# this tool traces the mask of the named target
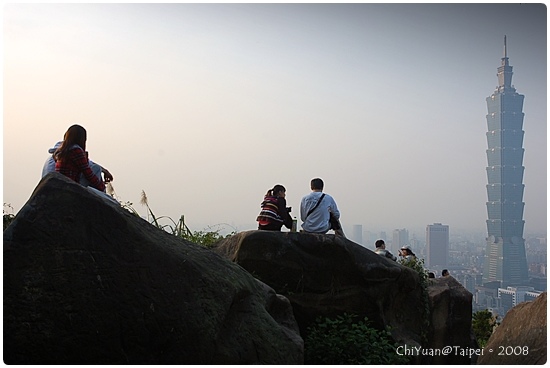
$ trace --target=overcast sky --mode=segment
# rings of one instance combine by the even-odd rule
[[[498,84],[496,73],[503,54],[505,34],[508,54],[514,73],[512,83],[524,96],[525,233],[546,233],[547,216],[547,8],[537,4],[114,4],[8,4],[3,7],[4,138],[3,199],[19,211],[38,183],[48,148],[61,139],[69,126],[78,122],[87,129],[89,157],[113,172],[115,193],[145,215],[145,208],[138,203],[144,189],[156,216],[185,217],[192,231],[226,222],[240,230],[254,229],[264,192],[278,183],[287,187],[287,201],[298,218],[300,198],[308,193],[311,178],[320,177],[340,208],[345,229],[360,223],[365,231],[391,231],[396,228],[421,229],[437,221],[450,226],[450,232],[464,230],[486,231],[486,100]]]

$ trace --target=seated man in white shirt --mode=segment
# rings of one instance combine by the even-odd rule
[[[324,185],[323,181],[319,178],[311,179],[311,188],[312,192],[302,198],[301,202],[300,211],[302,223],[302,228],[304,232],[324,234],[331,229],[330,218],[331,214],[337,221],[340,217],[340,213],[334,199],[329,195],[322,192]],[[338,230],[334,232],[338,234]],[[343,232],[339,235],[343,236]]]

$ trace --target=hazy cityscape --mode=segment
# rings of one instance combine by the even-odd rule
[[[81,124],[89,132],[86,148],[92,160],[110,170],[119,200],[130,203],[141,213],[140,194],[146,192],[155,215],[176,219],[185,214],[186,223],[193,231],[228,222],[223,232],[257,229],[255,221],[264,192],[279,183],[287,187],[287,202],[297,218],[300,198],[309,192],[309,181],[316,176],[325,180],[325,191],[338,202],[347,236],[373,251],[375,239],[383,238],[393,249],[406,241],[438,277],[444,267],[474,294],[474,310],[485,307],[501,315],[513,304],[530,297],[532,292],[546,290],[547,51],[546,4],[90,4],[9,4],[4,7],[4,157],[3,174],[4,199],[17,213],[35,189],[49,151],[71,124]],[[448,227],[448,240],[436,252],[425,228],[435,224]],[[515,285],[515,291],[489,283],[503,274]],[[499,260],[501,250],[519,255],[513,267]],[[511,83],[511,65],[515,66],[514,80],[520,96]],[[508,118],[512,128],[499,126]],[[511,196],[499,199],[500,189]],[[512,181],[499,182],[501,173]],[[507,142],[505,147],[498,146],[499,138]]]
[[[373,251],[376,239],[385,239],[388,248],[397,256],[400,247],[405,244],[409,244],[418,258],[424,259],[427,270],[435,273],[436,277],[441,277],[442,269],[448,269],[451,275],[455,278],[468,290],[473,294],[473,311],[488,309],[502,318],[510,308],[510,303],[506,304],[498,301],[498,291],[493,304],[487,304],[487,300],[480,296],[484,290],[482,284],[482,278],[487,239],[487,235],[482,232],[454,231],[449,225],[448,252],[448,264],[427,264],[428,257],[426,239],[426,232],[412,231],[403,228],[383,231],[376,231],[364,229],[363,225],[353,225],[351,233],[346,234],[349,239]],[[525,243],[530,285],[524,285],[534,291],[542,292],[547,290],[547,239],[546,234],[525,234]]]
[[[487,182],[487,233],[452,232],[452,226],[440,223],[428,224],[424,236],[414,231],[411,235],[407,229],[394,229],[391,233],[363,231],[362,225],[353,225],[352,240],[367,247],[379,238],[384,239],[393,253],[398,254],[400,248],[406,245],[411,246],[430,272],[444,278],[443,270],[447,271],[473,294],[472,305],[474,312],[487,309],[500,319],[512,308],[522,302],[533,300],[547,289],[547,245],[546,234],[524,234],[524,209],[523,158],[524,154],[523,141],[523,104],[525,96],[517,92],[512,82],[513,69],[508,56],[506,37],[504,35],[504,47],[501,64],[497,69],[498,85],[493,93],[487,98]]]

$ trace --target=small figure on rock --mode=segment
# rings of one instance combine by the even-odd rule
[[[386,250],[386,246],[384,240],[380,239],[375,242],[375,244],[376,248],[375,253],[384,257],[391,259],[396,262],[397,258],[397,257],[392,254],[389,250]]]
[[[311,179],[310,187],[312,192],[302,198],[301,202],[300,213],[302,222],[302,228],[304,232],[313,233],[319,233],[324,234],[332,229],[337,235],[344,236],[342,228],[339,221],[340,217],[340,213],[333,197],[327,194],[323,193],[324,184],[323,180],[319,178]]]
[[[404,260],[415,260],[416,258],[416,256],[409,245],[405,245],[400,249],[399,254]]]
[[[290,217],[291,207],[286,207],[286,190],[284,186],[277,184],[265,194],[263,202],[261,204],[261,211],[257,218],[259,230],[265,230],[280,231],[283,225],[289,229],[292,229],[292,218]]]
[[[64,141],[60,141],[55,144],[53,148],[48,149],[48,152],[50,155],[44,164],[42,171],[42,177],[46,176],[48,173],[57,171],[55,169],[56,162],[53,155],[55,152],[61,145]],[[91,160],[88,160],[90,168],[96,176],[100,177],[101,174],[103,174],[105,184],[114,180],[113,175],[103,166],[96,163]],[[91,184],[81,173],[79,183],[84,186],[88,186]]]
[[[90,186],[102,192],[105,192],[105,185],[101,175],[101,166],[99,173],[94,173],[90,165],[88,158],[88,154],[86,151],[86,146],[87,134],[85,129],[79,125],[72,125],[65,134],[63,141],[53,154],[53,158],[55,161],[55,171],[60,173],[75,181],[80,183],[81,176],[87,180]],[[109,173],[110,180],[112,177]]]

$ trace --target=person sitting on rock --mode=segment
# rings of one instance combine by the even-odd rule
[[[404,245],[400,250],[399,255],[403,258],[401,259],[410,260],[415,260],[416,258],[416,256],[409,245]]]
[[[389,250],[386,250],[385,241],[380,239],[375,242],[375,246],[376,248],[375,253],[381,256],[391,259],[396,262],[397,258],[397,257],[392,254]]]
[[[42,171],[42,177],[46,176],[49,172],[55,172],[55,167],[56,163],[53,155],[55,152],[61,145],[64,141],[60,141],[55,144],[53,148],[48,149],[48,152],[50,155],[44,164]],[[107,183],[113,181],[113,177],[111,173],[104,167],[88,159],[89,165],[93,172],[97,177],[101,178],[101,174],[103,174],[104,180]],[[81,174],[79,181],[81,185],[85,186],[89,186],[90,182]]]
[[[446,277],[451,275],[450,274],[448,270],[447,269],[443,269],[445,270],[442,270],[442,277]]]
[[[301,201],[300,212],[302,222],[302,231],[309,233],[315,233],[324,234],[333,229],[336,235],[345,237],[341,226],[339,222],[340,217],[340,213],[333,197],[328,194],[323,193],[324,183],[322,179],[318,178],[313,178],[310,183],[311,193],[303,197]]]
[[[96,176],[90,167],[88,156],[86,149],[86,144],[87,134],[85,129],[79,125],[73,125],[65,132],[63,143],[56,150],[53,155],[55,162],[55,171],[64,175],[78,183],[80,182],[80,176],[83,175],[85,179],[90,182],[90,186],[104,193],[106,188],[101,176]]]
[[[284,186],[277,184],[265,194],[263,202],[261,204],[261,211],[257,218],[259,230],[265,230],[280,231],[283,225],[290,229],[292,228],[293,221],[290,216],[291,208],[286,206],[286,190]]]

